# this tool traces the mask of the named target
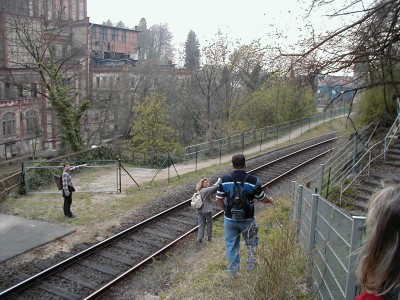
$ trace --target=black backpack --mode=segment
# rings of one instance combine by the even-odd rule
[[[246,174],[240,183],[237,183],[237,180],[230,176],[234,184],[232,193],[229,194],[227,201],[227,206],[225,212],[226,217],[231,218],[235,220],[242,220],[252,218],[254,215],[254,204],[253,206],[254,193],[246,192],[244,188],[244,184],[249,175],[250,174]]]

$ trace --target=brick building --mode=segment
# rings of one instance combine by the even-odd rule
[[[67,58],[62,64],[64,71],[62,80],[68,83],[73,95],[69,95],[75,106],[89,98],[91,105],[80,121],[84,140],[88,146],[127,132],[132,121],[132,106],[138,84],[146,77],[146,89],[150,89],[162,81],[164,76],[185,77],[190,75],[190,70],[178,69],[170,61],[167,65],[149,66],[139,63],[138,28],[129,29],[122,26],[114,26],[110,24],[90,24],[87,9],[87,0],[0,0],[0,26],[3,34],[0,40],[0,160],[15,156],[30,155],[35,152],[59,150],[61,129],[57,117],[48,99],[48,89],[37,70],[37,63],[43,58],[45,63],[51,55],[54,60]],[[29,52],[28,43],[33,43],[33,49],[39,49],[38,53]],[[35,54],[43,56],[34,58]],[[19,25],[25,30],[20,30]]]
[[[69,76],[80,74],[74,77],[73,83],[80,92],[74,100],[78,103],[88,95],[89,60],[87,59],[89,52],[87,47],[89,20],[87,16],[87,5],[86,0],[0,0],[0,23],[2,35],[0,42],[0,158],[8,158],[12,156],[30,153],[36,150],[45,150],[58,148],[58,130],[56,117],[45,95],[47,91],[38,73],[35,69],[35,62],[40,54],[46,53],[44,47],[50,47],[56,58],[71,53],[73,49],[79,49],[66,67],[68,70],[65,74]],[[44,56],[39,59],[45,60],[49,58]],[[57,30],[57,34],[52,34]]]

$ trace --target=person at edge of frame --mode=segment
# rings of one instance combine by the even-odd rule
[[[356,272],[357,277],[363,292],[354,298],[357,300],[395,300],[400,299],[400,184],[393,183],[376,192],[370,199],[368,205],[368,211],[366,219],[367,233],[367,237],[362,245]]]
[[[264,203],[274,203],[273,199],[265,194],[260,182],[257,177],[246,172],[246,163],[245,156],[241,154],[234,154],[232,157],[233,172],[223,176],[221,182],[218,187],[216,197],[216,202],[224,211],[224,227],[226,252],[226,256],[228,260],[228,264],[227,268],[231,278],[235,278],[240,268],[240,238],[243,237],[248,252],[247,267],[248,272],[255,269],[255,252],[258,245],[258,228],[254,214],[254,200]],[[247,195],[247,207],[249,211],[245,213],[243,219],[237,218],[229,209],[231,205],[228,202],[228,196],[232,193],[234,186],[234,181],[241,182],[245,179],[243,185]]]
[[[221,178],[218,178],[217,182],[210,186],[210,182],[208,178],[203,178],[199,180],[196,186],[196,191],[198,191],[203,201],[203,205],[198,209],[198,222],[199,226],[198,231],[198,238],[197,240],[200,244],[204,238],[205,228],[207,225],[207,238],[210,243],[212,240],[212,235],[213,217],[212,219],[213,205],[212,194],[216,192],[219,184],[221,182]]]

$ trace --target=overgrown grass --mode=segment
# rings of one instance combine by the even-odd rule
[[[72,211],[79,217],[73,219],[65,218],[63,212],[63,198],[60,190],[59,195],[55,194],[33,194],[20,196],[16,195],[7,197],[1,205],[1,212],[30,219],[51,222],[90,226],[105,221],[117,218],[122,218],[136,208],[141,206],[161,196],[165,193],[181,185],[191,183],[194,191],[195,184],[200,177],[208,177],[212,174],[219,172],[221,168],[227,167],[228,164],[222,164],[205,169],[201,169],[196,172],[182,174],[178,177],[172,177],[168,184],[167,179],[155,179],[152,183],[148,182],[140,185],[140,187],[134,186],[126,189],[122,194],[104,193],[73,193]],[[77,174],[74,176],[84,176],[86,181],[98,178],[92,170],[83,174]],[[100,173],[105,173],[100,168]]]
[[[273,299],[314,299],[305,288],[306,274],[306,258],[302,252],[297,246],[293,227],[289,220],[289,213],[290,201],[285,199],[279,199],[274,206],[268,207],[257,219],[260,243],[257,253],[258,266],[256,271],[246,272],[246,250],[242,240],[241,249],[241,271],[235,280],[231,279],[226,269],[227,263],[225,252],[223,233],[223,217],[214,222],[214,240],[199,247],[194,240],[191,244],[185,243],[185,251],[192,253],[191,257],[181,257],[185,255],[180,253],[172,257],[169,257],[168,262],[157,266],[158,274],[169,273],[168,288],[163,289],[160,293],[160,299]]]
[[[187,173],[176,176],[175,170],[171,166],[171,180],[155,178],[152,183],[148,182],[143,184],[139,187],[135,186],[125,189],[121,197],[117,195],[109,193],[75,193],[73,196],[72,210],[79,214],[79,218],[69,219],[65,219],[62,211],[63,199],[61,195],[49,194],[13,196],[8,196],[1,204],[1,212],[9,214],[16,215],[30,219],[41,220],[50,222],[79,224],[89,226],[93,224],[119,216],[123,216],[133,209],[163,195],[167,191],[184,184],[193,184],[193,189],[198,179],[204,177],[212,177],[212,174],[219,174],[222,170],[230,167],[230,162],[229,162]],[[302,140],[315,137],[344,127],[344,119],[337,119],[315,129],[314,129],[300,137],[294,138],[290,141],[279,145],[279,147]],[[94,180],[99,173],[97,174],[91,170],[84,170],[73,176],[84,176],[87,181]],[[253,154],[259,154],[258,151]],[[250,157],[252,154],[246,156]]]

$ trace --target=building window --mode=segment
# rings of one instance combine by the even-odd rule
[[[35,83],[31,83],[31,97],[33,98],[37,98],[37,84]]]
[[[95,28],[94,25],[91,29],[92,40],[93,39],[94,41],[97,37],[96,33],[97,34],[96,26]]]
[[[100,78],[98,75],[96,78],[96,84],[98,88],[100,85]]]
[[[23,87],[24,86],[21,85],[17,86],[18,93],[18,97],[21,98],[25,97],[24,96],[24,92]]]
[[[76,20],[77,18],[77,3],[76,1],[78,0],[73,0],[72,3],[72,20]]]
[[[78,20],[83,20],[84,18],[84,0],[77,0],[79,1],[78,8]]]
[[[100,28],[100,40],[107,40],[107,28]]]
[[[26,133],[30,134],[37,133],[38,133],[39,125],[39,120],[38,113],[36,110],[32,109],[28,111],[27,111],[25,115],[26,123]]]
[[[9,99],[10,97],[10,83],[6,82],[5,85],[5,99]]]
[[[52,20],[53,19],[52,16],[53,11],[52,0],[47,0],[46,7],[47,5],[47,18],[48,20]]]
[[[57,14],[59,18],[59,19],[64,20],[68,20],[69,17],[68,14],[67,2],[69,2],[64,0],[60,0],[58,1],[57,2],[57,9],[56,7]]]
[[[28,2],[29,10],[29,16],[31,16],[32,18],[33,14],[33,0],[29,0]]]
[[[38,15],[40,16],[44,16],[44,3],[41,1],[39,1],[38,4]]]
[[[7,1],[4,5],[3,3],[3,10],[5,6],[9,11],[9,12],[17,14],[26,16],[29,15],[31,16],[30,11],[31,10],[29,10],[32,4],[32,0],[27,1],[25,0],[15,0],[11,1]],[[5,1],[0,1],[3,2]]]
[[[117,41],[118,39],[118,30],[117,29],[113,29],[112,38],[113,41]]]
[[[6,136],[14,135],[16,132],[16,120],[15,113],[9,112],[4,114],[2,119],[3,123],[3,135]]]
[[[123,30],[122,35],[121,37],[123,42],[126,42],[126,32],[124,31]]]

